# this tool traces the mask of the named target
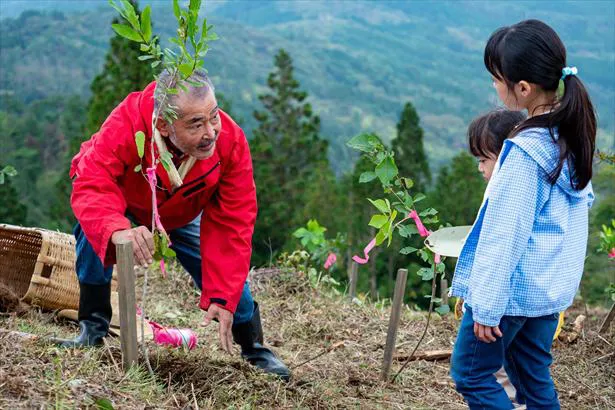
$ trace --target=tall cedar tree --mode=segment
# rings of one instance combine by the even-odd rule
[[[275,57],[274,62],[275,70],[269,75],[267,83],[271,92],[258,97],[265,109],[261,111],[255,111],[254,116],[259,125],[251,142],[255,178],[259,203],[259,212],[253,240],[253,263],[259,265],[269,262],[271,255],[282,249],[287,242],[292,240],[291,233],[297,226],[307,222],[302,220],[301,214],[304,206],[307,201],[306,192],[313,192],[308,186],[319,168],[329,168],[327,153],[328,143],[319,137],[320,121],[318,116],[314,115],[310,104],[306,102],[308,94],[300,89],[300,84],[294,77],[292,59],[286,51],[280,50]]]
[[[397,136],[392,142],[392,147],[395,154],[395,160],[399,170],[400,175],[410,177],[414,182],[414,192],[425,192],[431,181],[431,175],[429,166],[423,143],[423,137],[424,133],[419,123],[419,117],[417,112],[412,103],[407,102],[404,107],[399,121],[397,125]]]

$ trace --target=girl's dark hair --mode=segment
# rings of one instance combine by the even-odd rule
[[[566,65],[566,49],[560,38],[550,26],[538,20],[526,20],[511,26],[500,28],[491,35],[484,52],[484,63],[489,72],[496,78],[506,83],[509,89],[513,89],[515,84],[523,80],[537,85],[546,91],[556,91],[562,75],[562,70]],[[592,175],[592,161],[595,149],[596,118],[593,106],[584,85],[576,75],[569,75],[564,78],[564,95],[550,106],[551,112],[529,118],[516,129],[511,137],[526,129],[536,127],[544,127],[548,128],[552,138],[559,145],[560,153],[558,165],[548,176],[552,184],[556,181],[562,169],[564,161],[568,161],[571,171],[571,186],[576,189],[582,189],[590,182]],[[556,141],[553,130],[554,126],[558,128],[559,137]]]
[[[469,148],[472,154],[476,157],[483,157],[488,158],[492,156],[497,157],[502,148],[504,142],[511,134],[515,128],[525,119],[525,115],[518,111],[513,111],[499,109],[487,113],[478,117],[472,121],[468,128],[468,136]]]

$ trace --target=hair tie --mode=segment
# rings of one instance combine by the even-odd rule
[[[561,80],[563,80],[568,76],[572,75],[576,75],[578,74],[578,70],[577,67],[569,67],[567,66],[562,69],[562,75]]]
[[[558,83],[558,88],[557,86],[556,94],[559,99],[562,99],[564,95],[565,91],[565,86],[564,79],[568,76],[573,75],[577,75],[578,71],[577,67],[569,67],[567,66],[562,69],[562,75]]]

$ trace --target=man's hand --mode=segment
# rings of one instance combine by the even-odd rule
[[[211,304],[208,309],[204,320],[204,326],[209,325],[213,319],[217,319],[219,323],[219,332],[220,344],[224,351],[230,354],[232,353],[232,343],[233,345],[231,328],[233,321],[233,314],[216,304]]]
[[[474,333],[477,338],[481,341],[485,343],[491,343],[497,341],[496,337],[502,337],[503,335],[498,326],[492,327],[486,326],[480,324],[476,322],[474,324]]]
[[[151,232],[144,226],[137,227],[126,230],[114,232],[110,240],[115,244],[119,242],[128,241],[132,242],[132,244],[135,260],[139,264],[143,266],[147,266],[153,262],[154,246],[154,241]]]

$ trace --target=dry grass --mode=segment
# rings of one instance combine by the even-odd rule
[[[122,363],[118,339],[109,339],[109,348],[78,350],[64,350],[38,342],[27,342],[0,335],[0,408],[92,408],[97,400],[109,399],[115,408],[196,408],[195,399],[200,408],[263,408],[460,409],[465,408],[448,375],[448,363],[412,362],[394,385],[380,382],[380,374],[389,310],[370,304],[351,303],[330,292],[314,289],[305,278],[289,275],[267,276],[255,285],[255,298],[259,301],[267,340],[289,366],[296,366],[343,341],[343,345],[293,370],[293,381],[287,384],[257,372],[240,360],[238,349],[234,356],[224,355],[218,347],[215,330],[197,327],[204,315],[197,307],[198,295],[182,271],[176,268],[165,281],[156,274],[151,276],[146,314],[151,318],[169,326],[194,328],[199,334],[199,347],[191,352],[163,348],[150,345],[150,359],[157,375],[153,378],[140,368],[125,375],[115,366]],[[615,408],[615,332],[601,338],[594,331],[602,311],[591,312],[583,338],[573,345],[559,345],[554,350],[555,360],[553,371],[564,409],[600,409]],[[52,314],[30,311],[24,316],[0,316],[0,328],[46,335],[67,336],[76,332],[75,326],[56,322]],[[456,323],[451,317],[437,318],[433,321],[421,350],[450,348],[455,340]],[[398,335],[398,352],[409,352],[420,335],[425,321],[425,314],[405,309],[402,318],[402,327]],[[393,372],[402,364],[394,363]]]

